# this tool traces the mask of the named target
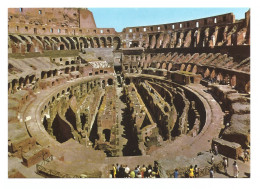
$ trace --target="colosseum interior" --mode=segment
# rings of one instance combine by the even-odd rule
[[[158,165],[158,178],[172,178],[175,169],[179,169],[179,177],[184,177],[191,164],[199,166],[199,177],[208,177],[210,168],[223,177],[223,157],[228,157],[230,165],[236,160],[241,164],[239,177],[250,177],[250,160],[244,163],[246,150],[250,155],[250,10],[246,11],[244,19],[236,20],[233,13],[173,23],[146,26],[126,27],[120,33],[113,28],[97,28],[92,12],[82,8],[8,8],[8,178],[108,178],[113,176],[112,164],[127,165],[133,171],[137,165]],[[218,145],[218,154],[214,153],[214,144]],[[210,161],[213,155],[215,161]]]

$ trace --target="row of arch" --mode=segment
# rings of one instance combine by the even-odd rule
[[[14,79],[9,82],[8,83],[8,93],[14,94],[12,93],[14,93],[18,90],[22,89],[23,88],[27,85],[30,84],[30,85],[35,83],[34,82],[38,81],[38,77],[37,79],[35,75],[28,75],[25,77],[21,77],[18,79]]]
[[[113,37],[111,36],[107,37],[101,36],[103,37],[79,37],[61,36],[55,37],[57,36],[49,36],[21,35],[9,34],[8,37],[8,46],[12,49],[12,53],[35,52],[41,52],[44,50],[81,50],[85,48],[113,48],[114,50],[118,50],[121,46],[121,39],[117,36]]]
[[[235,45],[245,43],[247,38],[249,34],[244,29],[242,25],[236,24],[236,25],[216,27],[199,28],[197,29],[182,31],[177,31],[170,33],[166,33],[148,34],[143,37],[140,41],[141,45],[145,48],[151,49],[158,48],[169,48],[192,47],[204,47],[228,45]]]
[[[181,71],[190,72],[196,74],[200,74],[204,80],[225,85],[229,85],[233,88],[239,89],[243,92],[249,93],[250,91],[250,75],[247,76],[249,77],[238,77],[239,75],[240,74],[232,71],[226,71],[222,69],[195,65],[194,63],[178,64],[169,63],[163,62],[165,63],[157,63],[156,65],[156,69],[164,69],[168,71],[177,71],[177,70]]]

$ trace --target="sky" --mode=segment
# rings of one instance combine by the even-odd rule
[[[87,8],[92,12],[94,16],[95,21],[98,28],[115,28],[116,32],[121,32],[125,27],[129,27],[140,26],[161,24],[172,23],[182,21],[186,21],[196,19],[224,14],[232,12],[237,20],[245,18],[245,12],[249,10],[249,8]]]

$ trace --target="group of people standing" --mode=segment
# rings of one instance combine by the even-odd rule
[[[155,160],[153,168],[150,164],[146,167],[144,164],[141,168],[138,164],[132,171],[128,166],[128,165],[120,165],[117,163],[116,165],[112,164],[113,168],[111,172],[112,178],[160,178],[159,171],[158,163]]]

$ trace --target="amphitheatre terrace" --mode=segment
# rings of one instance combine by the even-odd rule
[[[126,164],[132,169],[137,165],[159,163],[159,177],[173,177],[174,170],[178,168],[180,177],[184,177],[189,165],[197,165],[200,169],[199,177],[208,177],[211,166],[216,171],[223,171],[222,157],[228,157],[231,164],[231,159],[239,161],[244,158],[244,150],[250,151],[250,10],[246,12],[244,19],[236,20],[235,15],[231,13],[193,20],[157,25],[128,27],[119,32],[112,28],[97,28],[92,12],[82,8],[8,8],[8,178],[75,178],[88,177],[109,178],[113,163]],[[215,143],[219,149],[213,164],[209,162],[212,155],[211,150]],[[242,172],[239,177],[250,175],[249,165],[244,175]]]

